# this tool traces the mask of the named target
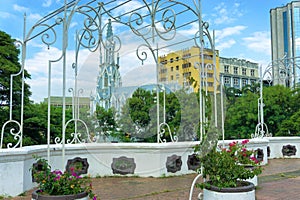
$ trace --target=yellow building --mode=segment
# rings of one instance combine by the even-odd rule
[[[200,68],[202,83],[202,89],[210,92],[214,92],[214,77],[215,75],[219,81],[219,76],[220,72],[219,67],[219,58],[218,51],[216,51],[216,67],[214,67],[213,55],[213,51],[209,49],[204,49],[203,55],[204,59],[204,64],[202,69],[201,64],[201,52],[200,48],[194,46],[188,49],[184,49],[174,52],[170,53],[166,55],[160,56],[158,60],[159,64],[159,82],[168,84],[172,83],[176,83],[180,85],[185,88],[193,87],[194,92],[199,92],[199,81],[200,77],[199,68]],[[216,82],[218,88],[220,82]]]

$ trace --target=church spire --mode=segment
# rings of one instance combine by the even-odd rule
[[[107,30],[107,34],[106,38],[108,39],[112,37],[113,35],[111,21],[111,19],[109,19]]]

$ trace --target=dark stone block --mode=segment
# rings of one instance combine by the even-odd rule
[[[198,154],[191,154],[193,155],[188,155],[188,159],[187,162],[188,168],[189,170],[193,170],[196,171],[200,166],[200,160],[197,155]]]
[[[181,170],[182,163],[181,156],[173,155],[169,157],[167,157],[166,168],[167,168],[167,172],[171,172],[174,173]]]
[[[88,158],[84,158],[76,157],[74,159],[70,159],[67,161],[66,170],[66,171],[71,172],[72,167],[73,168],[75,173],[79,176],[79,175],[86,174],[88,173],[88,169],[89,165],[87,159]]]
[[[291,156],[296,155],[296,150],[297,152],[296,146],[290,145],[285,145],[284,147],[283,145],[282,152],[283,156]]]
[[[271,150],[269,146],[267,146],[267,157],[270,157]]]
[[[134,171],[136,167],[136,163],[134,162],[134,158],[128,158],[124,156],[117,158],[113,158],[113,163],[111,165],[112,171],[113,169],[113,174],[119,174],[123,175],[130,174],[134,174]]]
[[[256,151],[257,153],[257,157],[255,158],[259,161],[263,161],[264,155],[263,149],[258,148]]]

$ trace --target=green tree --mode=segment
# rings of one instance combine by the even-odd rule
[[[277,86],[268,87],[264,88],[263,92],[264,104],[265,104],[264,109],[264,120],[268,127],[270,133],[274,135],[276,135],[280,128],[281,124],[283,121],[288,119],[294,114],[295,110],[292,109],[292,105],[293,99],[292,97],[293,93],[291,89],[280,85],[275,85]]]
[[[11,36],[4,32],[0,30],[0,113],[1,111],[0,120],[0,127],[2,128],[5,122],[9,121],[9,107],[10,103],[12,104],[12,118],[20,123],[21,109],[22,82],[21,72],[22,68],[19,62],[19,58],[20,50],[16,48],[14,44],[15,40],[11,38]],[[7,134],[13,129],[15,133],[21,130],[16,123],[9,123],[5,125],[4,134],[4,139],[3,144],[12,143],[16,141],[11,134]],[[25,83],[24,86],[24,106],[30,103],[29,97],[31,94],[29,85]],[[12,84],[12,103],[10,100],[10,81],[13,80]],[[25,69],[24,72],[24,78],[29,80],[30,76]],[[20,74],[14,77],[10,76],[15,74]],[[22,139],[25,143],[26,138]]]
[[[38,104],[31,104],[25,108],[24,117],[24,138],[31,139],[25,141],[30,141],[30,143],[25,143],[24,145],[46,144],[47,142],[48,113],[48,107],[46,103],[42,103]],[[50,106],[50,134],[51,132],[50,139],[50,143],[54,143],[56,137],[62,138],[62,107],[58,107]],[[66,129],[66,139],[71,139],[71,135],[74,131],[74,127],[71,122]],[[66,122],[72,118],[72,109],[68,108],[70,109],[66,109]]]
[[[19,62],[19,58],[20,50],[16,48],[14,44],[15,40],[10,37],[11,36],[2,31],[0,31],[0,107],[1,111],[6,110],[10,103],[10,85],[11,75],[18,74],[21,70],[21,66]],[[13,93],[12,104],[14,108],[19,108],[21,103],[22,76],[18,75],[13,77]],[[29,85],[25,83],[24,88],[24,103],[27,104],[29,103],[29,97],[31,94]],[[24,68],[24,76],[26,80],[31,77]]]
[[[230,104],[226,113],[225,122],[224,127],[225,125],[225,138],[227,139],[240,138],[250,138],[251,134],[255,131],[255,128],[257,124],[257,103],[259,96],[256,94],[249,92],[248,92],[236,99],[234,103]]]

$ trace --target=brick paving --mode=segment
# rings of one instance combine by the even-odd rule
[[[188,174],[190,175],[176,176],[172,177],[152,178],[130,177],[111,177],[93,178],[93,184],[95,193],[99,196],[101,200],[188,200],[190,187],[196,174]],[[300,159],[272,159],[264,168],[263,172],[258,179],[258,186],[256,189],[256,200],[296,200],[300,199]],[[3,199],[20,200],[31,200],[30,195],[32,191],[28,191],[22,196],[11,198],[5,198]],[[200,190],[196,187],[193,194],[193,200],[197,200],[197,196]]]

